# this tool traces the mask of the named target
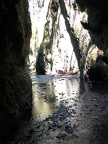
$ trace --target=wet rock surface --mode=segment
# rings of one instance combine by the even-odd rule
[[[106,84],[89,82],[82,82],[77,78],[69,76],[65,77],[55,77],[41,76],[32,78],[33,84],[33,107],[32,116],[30,121],[24,121],[14,138],[7,144],[108,144],[108,136],[107,138],[108,132],[108,92]]]

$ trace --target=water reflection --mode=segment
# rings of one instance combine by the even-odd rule
[[[32,78],[33,84],[33,107],[31,121],[21,126],[18,135],[15,140],[12,144],[19,143],[30,144],[35,143],[40,144],[44,144],[48,143],[53,144],[57,143],[64,144],[83,144],[81,143],[88,144],[108,144],[108,137],[107,139],[108,131],[108,93],[107,84],[92,82],[86,81],[81,82],[79,78],[71,77],[59,77],[43,76],[40,76]]]
[[[107,85],[105,84],[93,82],[80,81],[80,79],[79,78],[71,77],[54,77],[56,78],[49,76],[39,76],[32,79],[33,81],[33,111],[32,109],[33,118],[38,121],[43,120],[50,115],[56,110],[57,106],[59,106],[61,101],[65,100],[70,101],[70,98],[78,99],[78,95],[80,95],[84,93],[98,92],[99,93],[108,93]],[[72,102],[71,103],[73,106]]]
[[[77,78],[71,78],[69,77],[65,78],[61,77],[57,78],[53,78],[53,79],[49,77],[45,78],[45,76],[43,77],[40,76],[35,82],[33,85],[33,111],[32,109],[33,118],[39,121],[42,120],[43,120],[50,115],[55,111],[57,106],[59,106],[61,101],[71,98],[74,98],[79,94],[80,90],[80,80]]]

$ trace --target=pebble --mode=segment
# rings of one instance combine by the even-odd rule
[[[65,126],[65,131],[68,133],[73,133],[73,127],[72,129],[71,124]]]
[[[108,112],[108,108],[107,106],[105,110],[107,110]]]
[[[38,144],[54,144],[58,143],[62,144],[62,142],[61,141],[65,139],[66,137],[66,141],[70,136],[73,141],[77,138],[81,139],[80,133],[79,133],[81,129],[81,126],[84,127],[83,133],[84,132],[85,132],[83,135],[85,139],[87,134],[88,137],[88,133],[86,133],[86,130],[89,131],[89,127],[87,126],[91,126],[93,122],[94,123],[99,122],[98,114],[100,111],[99,107],[96,107],[102,104],[98,102],[98,100],[94,95],[90,97],[89,96],[87,93],[83,94],[85,98],[82,97],[82,95],[76,96],[75,97],[76,92],[73,91],[73,95],[70,95],[70,98],[64,99],[64,97],[65,96],[67,96],[66,91],[68,90],[65,90],[65,92],[58,92],[57,94],[58,96],[57,96],[53,94],[54,98],[54,109],[53,113],[50,113],[47,118],[38,122],[34,120],[36,124],[31,126],[33,126],[33,130],[32,128],[29,130],[24,130],[28,132],[23,136],[24,138],[24,142],[21,143],[23,143],[28,144],[28,141],[35,143],[35,141],[33,141],[33,139],[38,140],[37,143]],[[96,139],[95,136],[90,136],[89,138],[89,142],[90,140],[92,144],[95,139]],[[103,109],[101,110],[105,110],[106,114],[108,110],[108,106],[106,105],[105,104]],[[59,104],[57,107],[56,103],[56,101],[57,103],[59,98]],[[43,87],[42,92],[45,90]],[[63,98],[63,99],[60,100],[60,98],[60,97]],[[89,115],[84,115],[86,114],[91,114]],[[89,120],[88,118],[90,117],[91,119]],[[92,120],[92,121],[90,124],[89,122]],[[47,99],[43,100],[46,101],[47,101]],[[49,97],[52,95],[48,95]],[[57,88],[56,84],[55,87]],[[67,140],[66,143],[68,144]],[[74,143],[76,144],[78,142]],[[81,108],[78,107],[80,106]],[[26,138],[26,143],[25,141]],[[73,96],[74,94],[74,98]],[[82,101],[83,99],[83,103]]]
[[[62,139],[68,135],[65,133],[60,133],[56,136],[58,139]]]

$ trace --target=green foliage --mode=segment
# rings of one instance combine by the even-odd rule
[[[75,9],[77,11],[81,11],[81,8],[77,5]]]
[[[32,35],[32,38],[36,40],[36,39],[38,36],[38,29],[36,28],[35,34]]]
[[[52,3],[51,7],[52,13],[54,13],[58,11],[59,4],[58,3],[56,0],[53,0]]]
[[[61,50],[62,49],[58,48],[58,51],[61,55]]]
[[[37,74],[45,74],[45,64],[44,60],[43,47],[41,44],[40,46],[37,53],[39,53],[37,55],[36,66],[36,70]]]

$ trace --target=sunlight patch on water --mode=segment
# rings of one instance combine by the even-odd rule
[[[32,117],[38,121],[44,120],[46,118],[50,116],[48,115],[52,115],[53,112],[56,111],[57,106],[59,106],[61,101],[66,100],[70,100],[70,98],[75,98],[79,93],[79,80],[78,78],[64,77],[56,77],[52,79],[52,77],[42,76],[38,76],[38,78],[36,77],[32,78],[33,84],[33,99],[32,103],[33,103]]]

